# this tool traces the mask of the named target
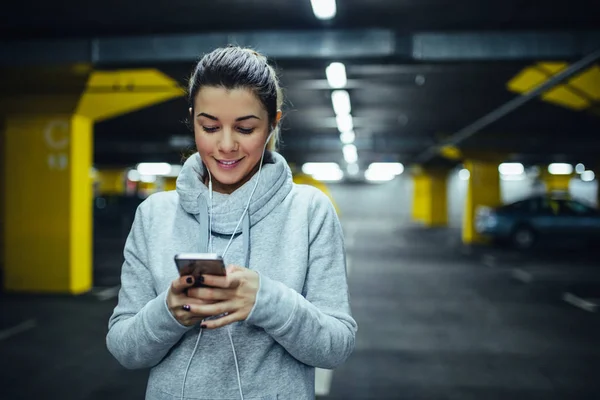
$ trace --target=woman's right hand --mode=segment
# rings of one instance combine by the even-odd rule
[[[191,276],[183,276],[171,282],[171,286],[166,299],[168,308],[177,321],[184,326],[193,326],[211,315],[200,315],[193,312],[194,305],[214,304],[216,302],[189,297],[186,295],[186,290],[194,286],[194,278]]]

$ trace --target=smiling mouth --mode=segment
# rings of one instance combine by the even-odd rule
[[[243,158],[236,160],[222,160],[214,159],[216,160],[218,165],[225,168],[232,168],[239,164]]]

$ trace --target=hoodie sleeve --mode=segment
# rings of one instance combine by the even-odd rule
[[[124,248],[124,261],[121,274],[121,287],[119,293],[118,302],[109,321],[109,329],[106,340],[108,349],[115,358],[125,367],[130,369],[145,368],[151,367],[159,363],[171,348],[189,328],[182,325],[173,317],[166,304],[166,295],[169,290],[157,294],[154,288],[152,276],[148,266],[145,232],[145,220],[144,211],[150,199],[138,207],[132,227]]]
[[[345,252],[341,226],[331,201],[318,191],[313,201],[310,212],[311,218],[309,225],[309,247],[308,270],[303,292],[300,294],[282,283],[262,275],[255,305],[246,322],[262,328],[268,333],[292,355],[301,362],[315,367],[332,369],[345,362],[354,349],[357,325],[351,315],[346,271]]]

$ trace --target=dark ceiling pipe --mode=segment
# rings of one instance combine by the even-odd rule
[[[413,162],[420,164],[430,161],[438,155],[442,147],[449,146],[457,146],[483,129],[503,117],[517,109],[528,102],[589,66],[600,59],[600,49],[598,49],[568,67],[526,94],[518,96],[506,103],[462,129],[453,134],[448,138],[435,145],[428,148],[417,156]]]

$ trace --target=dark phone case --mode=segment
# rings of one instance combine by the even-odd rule
[[[199,277],[202,275],[209,275],[226,276],[226,271],[222,260],[188,260],[184,259],[182,260],[176,260],[177,267],[181,276],[190,275],[194,277],[194,287],[206,287],[200,281]]]

